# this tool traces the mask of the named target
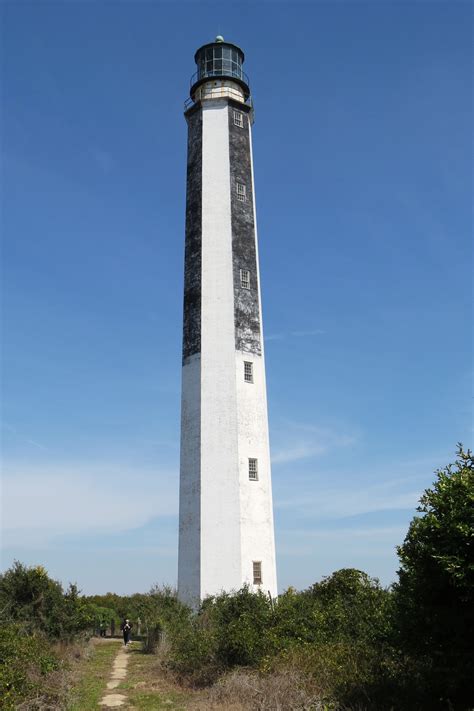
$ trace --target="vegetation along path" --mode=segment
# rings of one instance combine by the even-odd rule
[[[165,709],[172,711],[186,711],[191,708],[193,697],[199,696],[199,692],[185,691],[174,685],[160,672],[155,655],[144,654],[141,649],[141,643],[135,642],[125,648],[118,639],[98,639],[93,642],[95,651],[83,665],[74,693],[74,701],[70,711],[90,711],[94,709],[121,708],[128,711],[147,711]]]

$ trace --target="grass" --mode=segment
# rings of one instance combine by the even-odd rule
[[[117,688],[117,692],[127,695],[128,708],[138,711],[160,711],[166,709],[173,711],[185,711],[188,707],[188,703],[193,694],[181,689],[165,678],[160,668],[155,655],[144,654],[140,649],[131,649],[127,677]]]
[[[225,698],[213,699],[208,690],[194,690],[180,686],[162,672],[157,655],[143,653],[138,642],[128,650],[129,658],[126,677],[111,693],[123,694],[127,700],[121,708],[125,711],[239,711],[246,707],[233,700]],[[106,685],[110,678],[114,659],[121,645],[120,641],[106,642],[95,640],[92,644],[90,654],[79,662],[74,673],[76,681],[73,686],[67,711],[91,711],[102,708],[97,704],[106,693]]]
[[[75,675],[78,680],[71,693],[71,702],[68,706],[68,711],[80,711],[91,710],[98,707],[98,703],[104,694],[106,688],[106,684],[110,677],[113,660],[120,646],[120,641],[101,642],[97,640],[93,645],[91,654],[80,662]]]

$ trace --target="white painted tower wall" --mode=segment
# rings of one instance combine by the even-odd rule
[[[194,605],[207,596],[239,588],[246,583],[253,589],[259,587],[274,598],[277,593],[268,426],[263,341],[261,332],[262,355],[236,351],[235,339],[228,101],[220,98],[208,98],[202,101],[202,188],[201,353],[191,356],[183,365],[182,382],[181,462],[180,483],[180,536],[178,590],[179,598]],[[253,561],[262,561],[262,585],[253,586]],[[248,458],[258,458],[258,481],[249,480]],[[253,384],[244,381],[244,361],[253,362]],[[233,93],[241,88],[234,84]]]

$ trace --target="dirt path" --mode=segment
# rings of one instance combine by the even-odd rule
[[[73,693],[73,703],[68,707],[70,711],[89,711],[113,708],[120,708],[125,711],[243,711],[241,706],[216,705],[210,702],[205,691],[197,691],[180,686],[165,674],[161,668],[157,656],[143,653],[139,642],[135,642],[125,648],[120,639],[96,639],[93,643],[94,652],[81,664]]]
[[[98,705],[108,708],[123,706],[127,700],[127,697],[123,694],[111,691],[115,689],[125,680],[127,675],[128,657],[126,648],[123,645],[119,650],[114,660],[110,679],[107,683],[107,692],[100,701]]]

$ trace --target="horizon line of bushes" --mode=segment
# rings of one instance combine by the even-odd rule
[[[75,584],[65,590],[40,567],[28,568],[17,562],[0,577],[0,620],[6,633],[0,642],[0,692],[7,701],[7,709],[32,692],[32,678],[36,686],[62,663],[49,645],[41,646],[40,641],[71,640],[92,633],[101,620],[127,617],[142,624],[145,651],[156,652],[160,666],[182,683],[199,687],[222,683],[237,670],[246,669],[258,679],[291,679],[292,686],[299,685],[304,701],[282,703],[289,709],[355,709],[405,711],[467,711],[474,708],[473,678],[474,636],[474,461],[471,452],[458,445],[456,462],[438,471],[433,487],[425,491],[404,541],[397,549],[400,561],[398,582],[386,589],[362,571],[343,568],[301,592],[290,587],[276,601],[246,588],[205,599],[197,612],[179,602],[174,589],[155,586],[148,594],[81,596]]]

